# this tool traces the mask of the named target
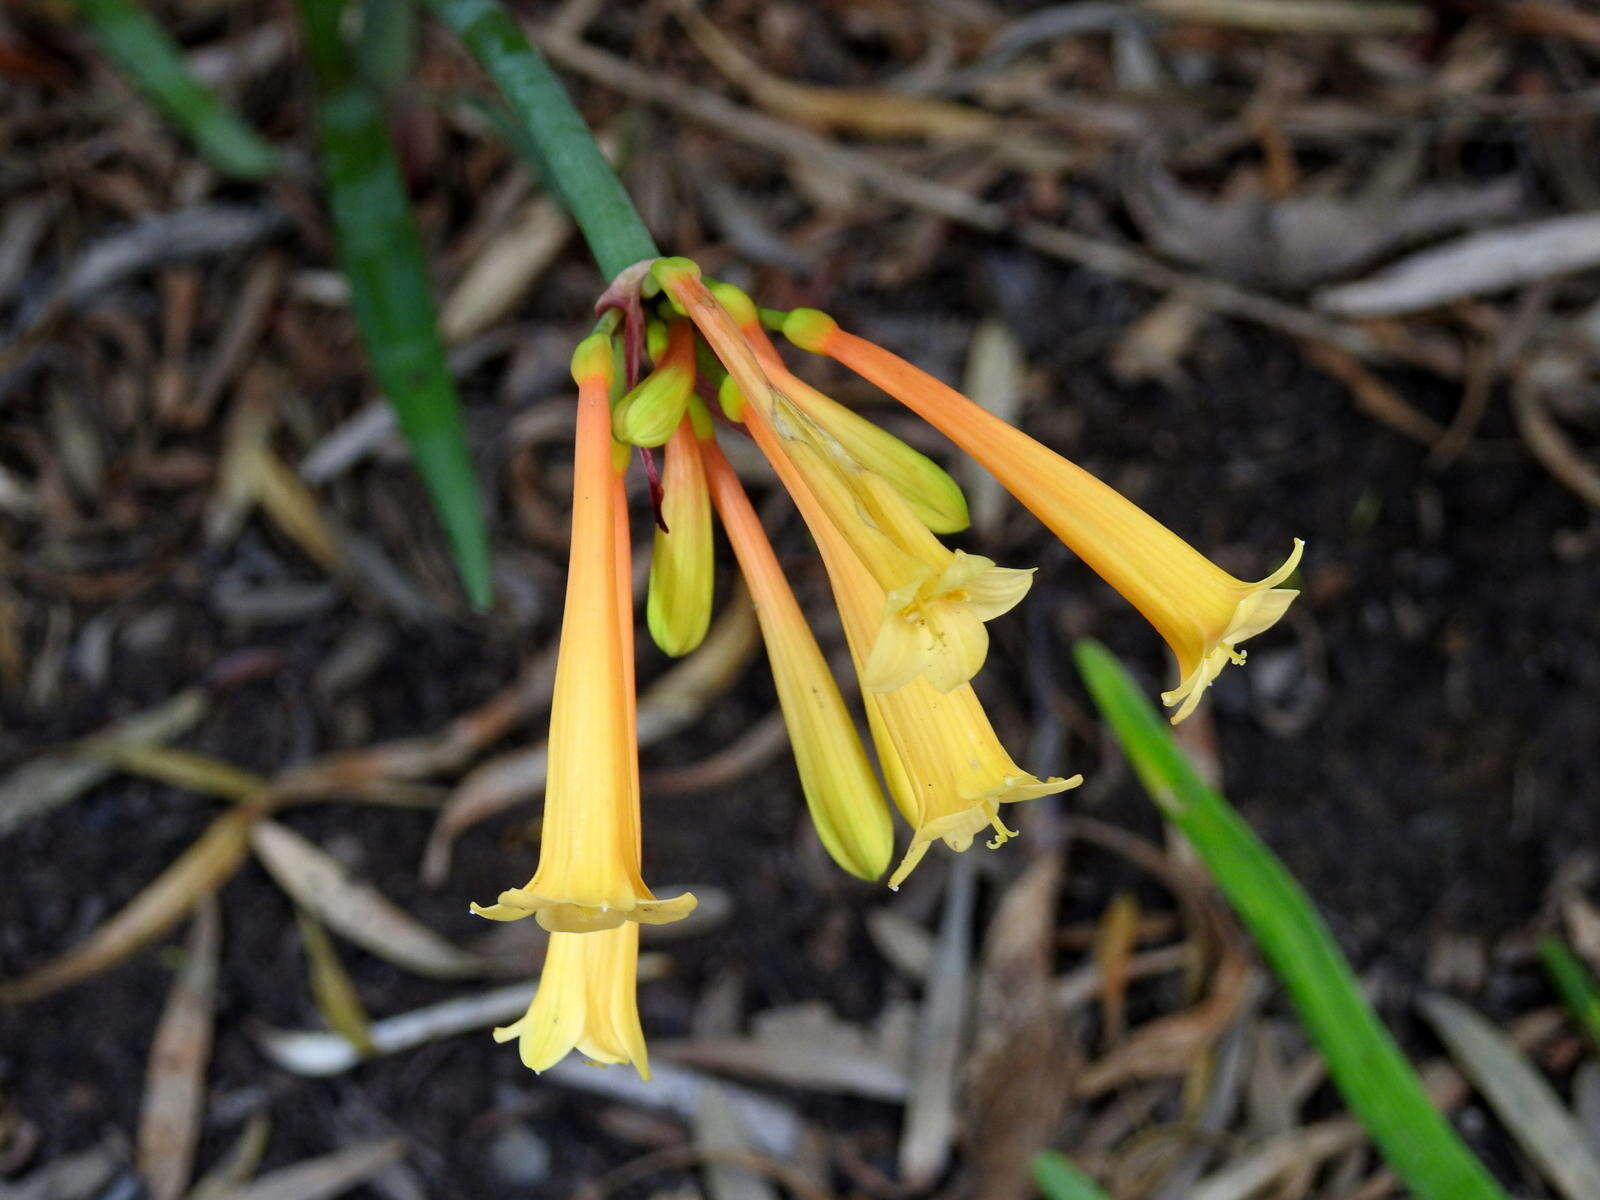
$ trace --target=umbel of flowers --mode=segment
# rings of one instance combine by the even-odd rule
[[[930,459],[794,375],[768,333],[839,362],[892,395],[975,459],[1156,628],[1175,654],[1177,682],[1162,697],[1182,721],[1226,665],[1245,661],[1239,644],[1276,624],[1297,592],[1280,587],[1298,564],[1302,543],[1263,581],[1239,581],[1101,481],[890,351],[851,334],[818,310],[762,311],[737,287],[705,280],[689,259],[665,258],[637,264],[608,289],[598,325],[572,357],[578,393],[571,550],[549,739],[549,770],[538,868],[530,882],[473,911],[497,921],[533,917],[551,933],[539,989],[526,1016],[494,1036],[518,1041],[523,1062],[542,1071],[575,1049],[595,1063],[631,1063],[648,1078],[648,1060],[635,1000],[640,925],[678,921],[695,906],[692,895],[658,899],[642,880],[630,548],[623,475],[637,453],[651,476],[657,516],[646,609],[650,636],[665,653],[682,656],[698,646],[710,622],[714,575],[712,513],[720,522],[754,602],[806,805],[821,843],[840,868],[866,881],[882,878],[895,854],[889,799],[911,832],[887,886],[898,887],[936,841],[962,852],[981,834],[992,849],[1013,837],[1002,806],[1074,788],[1081,776],[1040,778],[1019,767],[999,740],[971,683],[987,657],[988,625],[1024,600],[1034,572],[946,546],[939,538],[967,526],[966,502],[952,478]],[[718,436],[749,436],[792,498],[822,558],[843,626],[871,746],[870,753],[740,482],[718,444]]]

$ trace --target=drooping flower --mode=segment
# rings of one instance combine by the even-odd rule
[[[976,835],[986,829],[994,831],[988,846],[995,849],[1015,834],[1000,817],[1000,805],[1068,790],[1082,782],[1082,777],[1040,779],[1021,769],[1004,749],[969,683],[942,691],[918,677],[900,687],[880,693],[863,687],[863,697],[880,763],[892,797],[913,831],[911,844],[888,884],[896,889],[937,839],[959,852],[967,849]],[[863,672],[885,600],[884,594],[798,472],[776,446],[776,435],[757,419],[749,427],[796,503],[822,555],[858,674]]]
[[[989,647],[985,623],[1015,607],[1031,585],[1032,571],[1002,568],[989,559],[944,547],[891,479],[863,464],[848,448],[781,390],[786,375],[763,366],[777,358],[747,295],[724,284],[710,290],[701,282],[697,268],[683,260],[661,260],[654,270],[664,289],[706,337],[736,385],[754,406],[745,421],[766,426],[776,435],[762,450],[789,458],[831,522],[884,591],[884,605],[864,669],[864,685],[874,691],[890,691],[922,675],[942,691],[968,682],[982,665]],[[917,481],[932,482],[925,472],[916,472]]]
[[[979,462],[1097,573],[1126,597],[1166,639],[1178,662],[1178,683],[1162,696],[1179,722],[1193,711],[1205,689],[1229,662],[1243,663],[1241,643],[1269,629],[1280,620],[1298,592],[1280,586],[1297,567],[1304,544],[1297,538],[1288,560],[1265,579],[1252,583],[1234,578],[1112,488],[948,386],[885,349],[841,329],[830,316],[802,308],[786,315],[782,331],[797,346],[835,359],[901,401]]]
[[[637,1008],[638,927],[631,922],[596,932],[551,934],[537,991],[525,1015],[513,1024],[492,1031],[497,1043],[517,1039],[522,1063],[536,1072],[545,1071],[575,1049],[593,1063],[607,1065],[631,1063],[643,1079],[650,1079],[648,1055]]]
[[[874,880],[883,874],[893,850],[893,830],[880,788],[843,699],[787,580],[735,473],[714,442],[701,448],[712,497],[754,602],[801,784],[816,833],[835,862],[859,879]]]
[[[626,922],[663,923],[681,919],[696,905],[692,894],[658,901],[641,879],[637,747],[633,721],[631,592],[617,585],[618,486],[612,463],[610,401],[613,365],[609,338],[598,333],[580,345],[574,356],[574,377],[579,386],[571,553],[548,740],[548,770],[538,869],[527,885],[502,892],[494,906],[472,906],[475,913],[496,920],[517,920],[531,915],[553,933],[607,930]]]
[[[970,520],[964,494],[951,476],[928,457],[878,425],[856,413],[791,372],[762,326],[758,309],[746,294],[728,284],[712,284],[709,290],[733,318],[761,368],[774,388],[841,445],[851,458],[899,494],[931,532],[938,534],[958,532],[968,527]]]

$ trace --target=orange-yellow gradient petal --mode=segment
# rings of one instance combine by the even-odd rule
[[[1179,683],[1162,698],[1175,709],[1174,723],[1190,714],[1206,688],[1227,663],[1245,660],[1239,644],[1269,628],[1281,618],[1298,592],[1280,587],[1297,566],[1304,544],[1296,538],[1290,558],[1267,578],[1253,583],[1234,578],[1110,487],[946,385],[888,351],[840,329],[831,318],[814,310],[797,310],[786,319],[783,331],[797,346],[835,358],[912,409],[978,461],[1082,559],[1135,606],[1165,638],[1176,657]]]
[[[517,1040],[522,1063],[536,1072],[544,1071],[575,1050],[593,1063],[605,1065],[631,1063],[643,1079],[650,1079],[647,1050],[637,1009],[638,926],[630,923],[599,932],[551,934],[537,993],[524,1016],[511,1025],[493,1030],[496,1042]]]
[[[937,839],[962,852],[983,829],[992,830],[991,849],[1013,836],[999,816],[1000,805],[1063,791],[1081,783],[1081,777],[1040,779],[1020,769],[1002,746],[969,683],[942,692],[920,676],[904,686],[885,692],[862,691],[883,772],[894,800],[913,830],[911,845],[889,882],[897,888]],[[823,556],[858,673],[863,670],[886,598],[777,443],[777,436],[758,418],[748,426],[797,504]]]
[[[637,754],[631,722],[631,623],[616,583],[617,486],[612,466],[609,397],[611,370],[609,338],[590,339],[580,346],[573,365],[580,392],[575,456],[572,545],[548,741],[548,770],[538,869],[526,886],[502,892],[494,906],[472,906],[475,913],[496,920],[516,920],[532,915],[551,932],[587,932],[609,929],[626,922],[664,923],[682,918],[696,905],[692,894],[657,901],[640,877]]]
[[[798,772],[814,827],[831,857],[845,870],[868,881],[883,875],[893,851],[893,828],[882,793],[842,696],[745,493],[727,460],[713,443],[702,448],[713,500],[755,605]]]

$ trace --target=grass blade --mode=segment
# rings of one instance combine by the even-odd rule
[[[1582,961],[1558,938],[1548,935],[1541,937],[1538,947],[1541,959],[1552,982],[1567,1008],[1596,1048],[1600,1050],[1600,988]]]
[[[1110,723],[1146,790],[1165,816],[1185,834],[1251,933],[1291,998],[1307,1030],[1326,1059],[1333,1081],[1393,1168],[1421,1200],[1504,1200],[1504,1193],[1429,1101],[1417,1076],[1362,995],[1352,971],[1309,899],[1272,852],[1260,841],[1222,796],[1205,785],[1174,743],[1166,725],[1111,653],[1094,641],[1082,641],[1074,647],[1075,662],[1104,718]]]
[[[262,179],[274,173],[280,165],[279,153],[227,107],[188,70],[176,45],[157,22],[133,0],[75,0],[78,11],[84,16],[102,48],[167,118],[180,127],[212,165],[225,174],[240,179]]]
[[[1033,1174],[1036,1185],[1047,1200],[1107,1200],[1107,1195],[1094,1180],[1059,1153],[1047,1150],[1033,1159]]]
[[[459,403],[447,366],[421,243],[411,217],[394,148],[376,93],[354,70],[339,30],[344,0],[300,0],[317,85],[324,172],[341,263],[351,285],[353,309],[375,376],[392,404],[449,539],[460,577],[474,608],[485,609],[491,598],[489,553],[477,483],[467,446]]]

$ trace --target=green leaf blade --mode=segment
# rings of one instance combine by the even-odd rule
[[[1047,1200],[1108,1200],[1108,1196],[1093,1179],[1056,1151],[1045,1151],[1036,1156],[1033,1162],[1034,1181]]]
[[[75,0],[76,7],[86,20],[103,50],[169,120],[180,127],[214,168],[231,177],[246,180],[261,180],[274,174],[281,165],[280,154],[193,75],[184,62],[179,48],[157,22],[132,0]]]
[[[376,379],[390,401],[448,539],[457,570],[473,608],[483,611],[492,599],[490,554],[477,481],[469,452],[459,400],[449,372],[422,245],[411,216],[397,157],[376,92],[354,71],[338,30],[342,0],[302,0],[310,51],[318,79],[318,110],[324,172],[340,261],[351,288],[352,309]]]
[[[1074,647],[1074,659],[1100,711],[1116,733],[1140,779],[1166,817],[1185,834],[1260,947],[1325,1058],[1335,1084],[1393,1168],[1422,1200],[1505,1200],[1505,1194],[1429,1100],[1417,1076],[1363,996],[1353,972],[1305,892],[1222,796],[1205,784],[1172,739],[1168,727],[1114,656],[1098,643],[1084,640]]]

